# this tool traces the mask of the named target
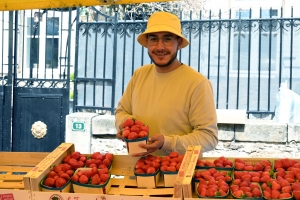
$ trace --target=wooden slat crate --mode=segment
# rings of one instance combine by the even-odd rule
[[[75,148],[73,143],[61,143],[55,150],[50,153],[42,160],[31,170],[24,176],[24,188],[33,191],[40,191],[41,189],[40,185],[39,184],[40,182],[46,175],[50,171],[53,166],[57,165],[62,162],[63,157],[70,154],[75,151]]]
[[[42,160],[49,154],[47,153],[25,152],[0,152],[0,189],[24,189],[24,186],[23,177],[31,170]]]

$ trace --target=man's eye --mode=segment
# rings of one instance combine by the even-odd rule
[[[157,41],[159,39],[154,37],[151,38],[150,36],[149,40],[153,41]]]
[[[164,40],[167,41],[172,41],[172,37],[165,37]]]

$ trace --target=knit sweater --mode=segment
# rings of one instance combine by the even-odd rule
[[[166,155],[173,150],[183,155],[188,145],[201,145],[203,152],[214,149],[218,142],[218,137],[217,118],[211,82],[205,77],[190,67],[184,64],[178,68],[168,73],[157,73],[154,63],[138,68],[134,73],[122,97],[119,102],[115,112],[116,122],[116,128],[128,118],[133,117],[143,122],[149,126],[149,136],[156,134],[163,134],[165,140],[162,149],[155,152],[154,155]]]

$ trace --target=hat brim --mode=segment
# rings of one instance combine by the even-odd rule
[[[181,43],[181,48],[182,48],[186,47],[189,43],[189,41],[180,33],[172,27],[171,26],[161,25],[156,25],[149,28],[144,32],[139,35],[137,39],[137,40],[142,46],[147,48],[147,34],[157,32],[170,32],[182,38],[183,40],[182,45]]]

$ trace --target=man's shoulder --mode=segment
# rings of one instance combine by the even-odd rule
[[[141,73],[146,72],[152,69],[154,66],[153,64],[148,64],[144,65],[140,67],[135,70],[136,73]]]
[[[200,72],[199,72],[192,67],[185,64],[182,66],[184,66],[184,70],[186,70],[185,74],[186,73],[189,73],[187,74],[191,77],[199,78],[201,80],[205,80],[208,78],[205,76]]]

